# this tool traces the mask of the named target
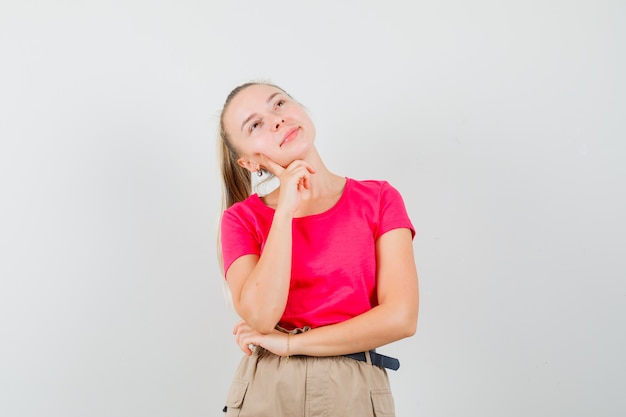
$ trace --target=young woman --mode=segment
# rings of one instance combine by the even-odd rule
[[[237,343],[244,353],[227,398],[226,416],[342,416],[394,416],[394,408],[385,368],[398,369],[398,360],[375,353],[375,348],[415,334],[418,313],[418,283],[412,247],[414,231],[399,192],[384,181],[359,181],[334,174],[327,169],[315,147],[315,127],[303,107],[283,90],[271,84],[249,83],[235,88],[227,97],[220,119],[220,135],[225,195],[225,208],[221,224],[221,244],[224,273],[236,311],[242,319],[233,330]],[[275,175],[281,185],[263,197],[251,193],[251,175]]]

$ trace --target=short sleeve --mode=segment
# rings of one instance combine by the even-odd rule
[[[387,182],[383,182],[381,188],[379,201],[380,205],[379,212],[379,225],[377,233],[375,237],[377,239],[388,231],[399,228],[407,228],[411,230],[412,237],[415,237],[415,230],[410,220],[402,197],[398,190],[396,189]]]
[[[241,256],[252,254],[260,255],[261,249],[261,244],[258,239],[254,229],[241,217],[237,211],[228,209],[224,212],[221,222],[221,242],[224,271],[224,276],[232,263]]]

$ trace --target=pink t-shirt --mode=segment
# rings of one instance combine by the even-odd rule
[[[409,228],[414,236],[415,232],[408,216],[401,196],[398,191],[385,181],[359,181],[348,178],[342,195],[336,204],[324,213],[293,219],[293,242],[291,283],[287,304],[279,324],[286,329],[308,326],[313,328],[340,322],[358,315],[377,305],[375,241],[387,231],[398,228]],[[225,272],[238,257],[249,254],[261,255],[272,223],[274,209],[266,206],[258,195],[254,194],[242,202],[237,203],[224,212],[221,227],[222,252]]]

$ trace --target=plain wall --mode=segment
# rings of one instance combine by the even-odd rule
[[[398,416],[624,416],[626,329],[626,95],[625,75],[626,6],[622,1],[445,1],[430,2],[162,1],[3,1],[0,8],[0,415],[27,417],[158,417],[219,415],[240,353],[230,332],[237,318],[225,301],[215,252],[221,194],[215,136],[220,108],[231,87],[250,80],[265,79],[281,85],[308,108],[318,129],[317,146],[331,171],[358,179],[386,179],[401,191],[417,232],[414,243],[422,297],[417,336],[379,349],[402,360],[399,372],[390,372]]]

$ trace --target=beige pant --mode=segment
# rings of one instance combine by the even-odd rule
[[[369,353],[367,353],[368,363],[340,356],[326,357],[292,356],[289,360],[278,356],[258,346],[252,356],[244,356],[237,370],[228,395],[226,416],[255,417],[395,417],[394,405],[386,370],[369,364]]]

